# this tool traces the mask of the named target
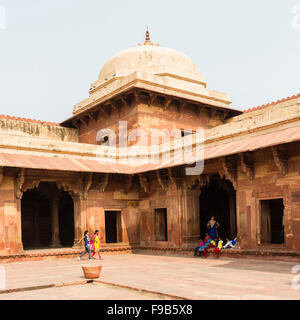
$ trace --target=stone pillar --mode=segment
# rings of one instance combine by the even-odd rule
[[[182,236],[181,242],[184,247],[193,246],[196,244],[199,239],[200,235],[200,213],[199,202],[200,190],[190,190],[187,188],[183,188],[181,194],[182,203],[181,208],[181,217],[180,222],[181,220],[182,229],[181,238]]]
[[[21,214],[21,199],[16,199],[17,215],[17,247],[17,253],[23,253],[22,233],[22,229]]]
[[[54,248],[61,247],[61,245],[59,237],[59,199],[58,195],[56,195],[53,200],[52,203],[52,238],[50,247]]]
[[[21,230],[21,207],[20,198],[16,198],[15,188],[15,184],[14,177],[4,176],[0,184],[0,255],[23,253],[22,239]]]
[[[74,234],[74,243],[73,248],[78,248],[82,246],[82,244],[78,244],[79,239],[81,239],[83,235],[85,230],[87,230],[87,221],[86,217],[87,213],[87,200],[84,199],[82,195],[77,194],[73,196],[74,210],[74,229],[75,227]]]

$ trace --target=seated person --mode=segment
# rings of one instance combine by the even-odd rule
[[[200,254],[204,257],[206,257],[206,251],[209,245],[210,245],[211,239],[208,235],[208,238],[205,238],[208,240],[204,243],[205,244],[198,249],[199,253],[202,253]]]
[[[230,241],[227,237],[226,239],[227,243],[224,245],[224,249],[229,248],[227,247],[234,248],[236,246],[237,242],[237,240],[239,239],[235,238],[232,240]]]
[[[206,247],[203,252],[203,256],[206,257],[207,255],[207,250],[210,248],[215,248],[216,246],[216,240],[212,239],[211,239],[209,243]]]
[[[205,241],[205,243],[210,239],[211,239],[209,235],[207,234],[209,233],[205,233],[204,243]]]
[[[223,241],[219,236],[218,240],[218,244],[217,247],[213,250],[215,257],[218,258],[221,250],[222,250],[223,246]]]
[[[194,252],[194,256],[197,256],[197,253],[200,247],[201,247],[205,244],[203,240],[200,238],[198,244],[199,245],[195,248]]]
[[[209,247],[215,247],[216,245],[216,240],[212,239],[214,240],[211,240]]]

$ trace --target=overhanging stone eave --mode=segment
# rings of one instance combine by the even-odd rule
[[[93,99],[91,102],[91,97],[86,99],[82,103],[84,106],[77,111],[79,112],[75,112],[73,116],[60,123],[63,126],[68,125],[71,121],[76,119],[80,116],[103,103],[117,96],[134,89],[146,90],[152,92],[159,94],[173,97],[177,99],[181,99],[196,103],[200,103],[226,110],[233,112],[236,115],[242,114],[242,111],[235,109],[229,107],[231,101],[222,99],[213,96],[205,95],[194,92],[183,90],[179,88],[168,86],[164,84],[143,79],[139,78],[136,78],[130,81],[129,81],[122,86],[116,89],[109,92],[105,95],[101,96],[97,99]]]
[[[276,130],[267,130],[254,132],[250,135],[246,132],[242,135],[236,136],[235,138],[228,136],[218,141],[207,139],[205,136],[205,146],[207,154],[205,156],[206,160],[214,159],[244,152],[252,151],[273,146],[300,141],[299,129],[300,127],[300,122],[288,123],[283,126],[278,126]],[[93,145],[78,143],[66,143],[69,146],[68,151],[65,144],[59,142],[55,147],[51,141],[52,150],[50,150],[45,141],[41,141],[43,145],[30,144],[23,141],[22,145],[16,146],[14,141],[9,145],[4,139],[0,151],[0,158],[2,157],[2,153],[11,155],[12,157],[17,156],[21,157],[21,161],[27,157],[37,157],[37,160],[30,161],[34,166],[26,166],[32,168],[39,162],[39,157],[47,156],[45,157],[53,160],[49,162],[57,161],[60,159],[69,159],[72,163],[78,161],[85,167],[85,161],[97,160],[96,150],[97,146]],[[171,167],[186,165],[191,161],[181,163],[171,164],[154,167],[139,165],[135,168],[130,166],[122,168],[117,165],[111,167],[112,171],[108,167],[103,170],[90,171],[86,168],[81,171],[93,172],[105,172],[129,174],[134,174],[156,170]],[[0,166],[10,166],[4,163],[0,162]],[[213,153],[209,150],[215,150]],[[110,162],[107,163],[109,167]],[[77,171],[80,171],[80,167]]]

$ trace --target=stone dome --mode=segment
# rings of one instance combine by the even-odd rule
[[[199,73],[196,64],[189,58],[183,54],[177,51],[157,45],[151,43],[149,36],[147,41],[147,34],[145,43],[122,51],[115,55],[105,63],[101,70],[98,78],[100,82],[104,82],[113,78],[113,77],[126,76],[133,72],[144,72],[154,74],[167,73],[193,79],[202,79],[202,77]]]

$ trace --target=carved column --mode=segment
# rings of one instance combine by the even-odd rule
[[[187,188],[183,188],[180,190],[181,196],[181,228],[181,232],[182,242],[183,246],[188,247],[196,243],[200,236],[200,213],[199,202],[200,190],[194,189],[196,190],[191,190]]]
[[[74,243],[73,247],[77,248],[81,246],[81,244],[78,244],[79,239],[83,236],[85,230],[87,230],[87,216],[86,218],[87,212],[87,200],[84,199],[83,194],[76,194],[73,196],[74,210],[74,229],[75,227],[74,234]]]
[[[59,198],[56,194],[52,202],[52,239],[51,244],[50,246],[54,248],[57,247],[61,247],[61,245],[59,237]]]

